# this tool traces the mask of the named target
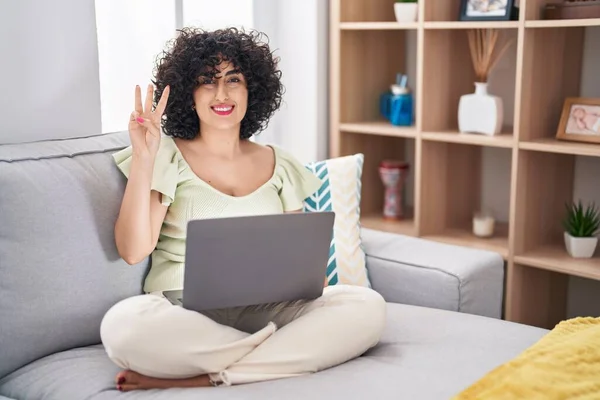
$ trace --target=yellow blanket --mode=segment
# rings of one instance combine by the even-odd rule
[[[496,368],[470,387],[456,396],[454,400],[481,399],[491,400],[508,399],[557,399],[581,400],[586,399],[600,399],[600,318],[586,317],[563,321],[536,343],[514,359]]]

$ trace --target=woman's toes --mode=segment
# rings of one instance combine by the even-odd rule
[[[122,385],[117,385],[117,388],[119,391],[126,392],[139,389],[139,388],[137,385],[125,384]]]
[[[121,371],[116,375],[115,379],[115,383],[118,385],[120,385],[126,382],[126,371]]]
[[[126,370],[118,373],[115,379],[115,381],[117,385],[136,385],[139,383],[140,379],[140,375],[137,373],[132,371]]]

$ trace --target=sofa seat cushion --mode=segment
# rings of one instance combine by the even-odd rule
[[[388,324],[380,344],[364,355],[343,365],[319,373],[296,378],[231,387],[130,392],[124,395],[116,390],[113,379],[118,370],[106,356],[100,345],[66,351],[43,358],[16,371],[0,381],[0,395],[21,399],[63,400],[68,399],[91,399],[100,400],[117,398],[128,399],[178,400],[207,399],[269,399],[283,398],[291,400],[320,399],[446,399],[470,385],[490,370],[514,357],[541,338],[547,331],[541,329],[474,315],[398,304],[388,304]]]

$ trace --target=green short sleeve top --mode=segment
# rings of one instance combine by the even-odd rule
[[[275,156],[275,166],[273,174],[269,180],[253,192],[245,196],[235,197],[222,193],[198,177],[188,165],[171,137],[163,136],[155,162],[151,188],[161,193],[161,202],[168,207],[156,248],[152,254],[152,265],[144,283],[144,292],[150,292],[182,289],[183,285],[186,231],[188,221],[193,219],[272,214],[298,210],[303,207],[303,201],[321,187],[322,181],[287,152],[275,146],[271,146]],[[133,148],[128,147],[112,155],[116,164],[125,176],[129,175]]]

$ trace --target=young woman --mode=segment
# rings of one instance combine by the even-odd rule
[[[301,211],[303,200],[319,188],[322,183],[289,154],[278,148],[256,144],[248,139],[266,127],[269,119],[280,105],[283,89],[276,61],[258,33],[246,33],[231,29],[208,32],[185,28],[158,62],[154,85],[148,86],[144,104],[139,86],[135,90],[135,109],[130,116],[129,131],[132,145],[114,155],[117,164],[128,180],[115,230],[118,252],[127,263],[135,264],[151,254],[152,266],[143,285],[145,294],[120,301],[108,311],[101,324],[101,337],[108,355],[123,370],[116,377],[117,389],[124,391],[139,389],[231,385],[296,376],[322,370],[355,358],[378,343],[385,323],[385,303],[381,296],[368,288],[349,286],[326,287],[323,296],[315,300],[261,305],[198,313],[174,306],[160,294],[167,290],[181,290],[183,285],[186,223],[191,219]]]

